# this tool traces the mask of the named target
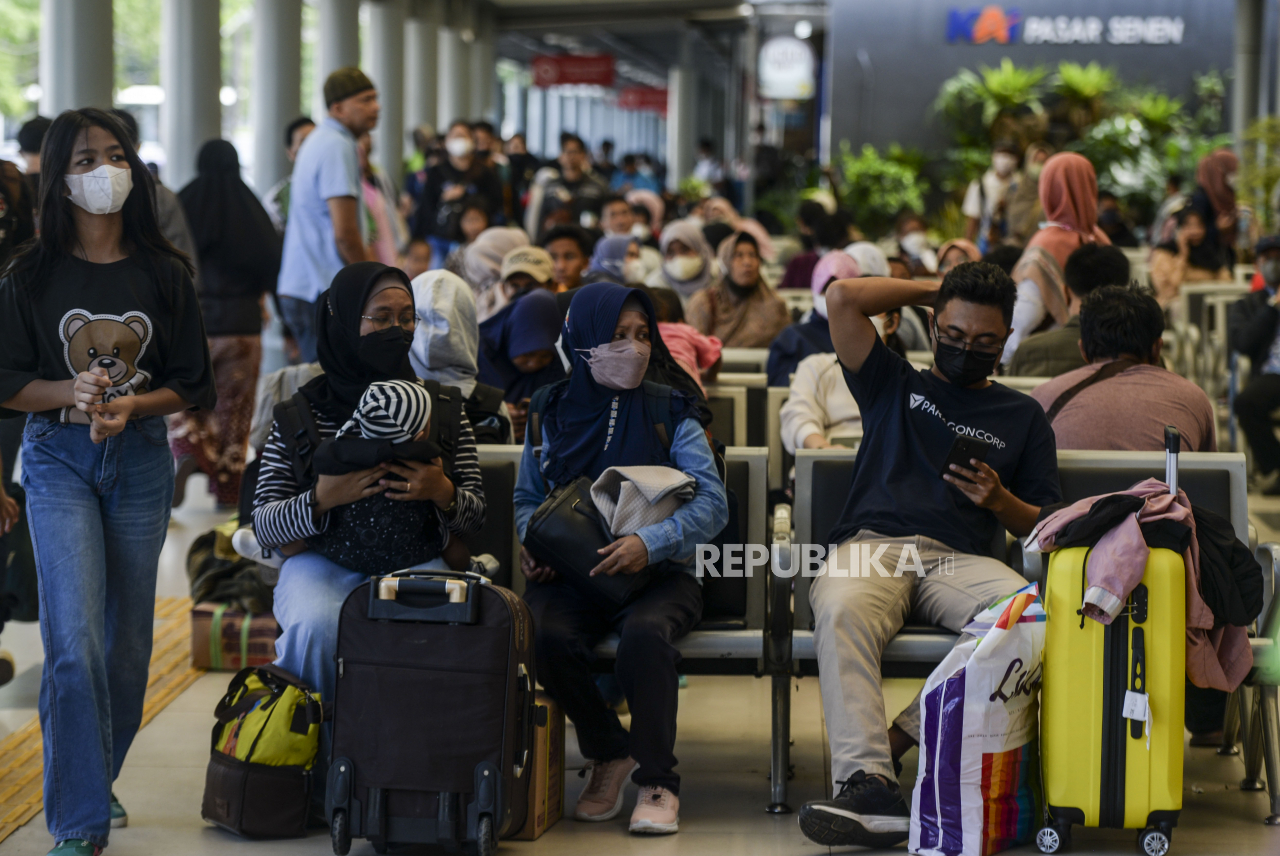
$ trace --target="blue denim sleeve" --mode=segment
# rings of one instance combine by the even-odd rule
[[[539,470],[540,461],[534,456],[527,432],[520,466],[513,494],[515,520],[519,541],[523,543],[528,521],[536,510],[546,498],[546,488]]]
[[[728,521],[727,495],[716,469],[714,458],[705,432],[697,420],[690,418],[680,422],[670,449],[671,464],[695,480],[695,495],[670,517],[659,523],[641,529],[636,533],[646,545],[650,565],[668,559],[684,564],[692,561],[697,543],[707,543],[724,528]]]

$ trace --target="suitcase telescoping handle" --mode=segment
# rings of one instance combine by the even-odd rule
[[[435,623],[473,624],[478,620],[479,599],[478,589],[487,582],[481,575],[470,573],[432,570],[399,572],[383,577],[370,578],[368,616],[372,620],[384,620]]]
[[[1178,456],[1180,449],[1180,435],[1178,429],[1173,426],[1165,426],[1166,473],[1165,480],[1170,490],[1170,494],[1176,496],[1178,492]]]

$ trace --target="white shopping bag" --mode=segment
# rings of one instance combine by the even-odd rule
[[[913,792],[909,852],[926,856],[986,856],[1032,840],[1039,817],[1038,697],[1046,617],[1035,584],[1031,584],[979,613],[963,631],[975,637],[955,647],[929,677],[921,695],[920,769]]]

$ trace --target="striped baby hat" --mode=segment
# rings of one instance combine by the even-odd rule
[[[362,396],[352,417],[338,432],[339,437],[358,431],[362,438],[400,443],[410,441],[427,426],[431,413],[431,397],[420,381],[393,380],[372,383]]]

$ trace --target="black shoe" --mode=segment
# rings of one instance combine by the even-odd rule
[[[868,776],[861,770],[840,784],[841,790],[834,800],[809,802],[802,807],[798,819],[802,831],[807,838],[824,846],[846,846],[855,845],[875,848],[890,847],[908,839],[910,823],[910,811],[902,796],[897,783],[887,784],[878,776]]]

